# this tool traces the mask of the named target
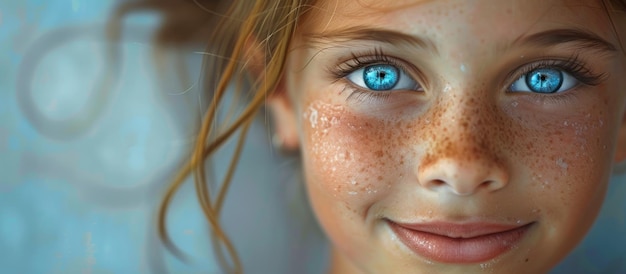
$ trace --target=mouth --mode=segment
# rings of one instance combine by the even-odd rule
[[[484,262],[495,258],[505,253],[518,245],[529,229],[535,223],[519,224],[515,225],[494,223],[462,223],[436,222],[409,224],[402,224],[387,220],[388,225],[392,230],[405,245],[418,255],[426,259],[443,263],[466,264]]]

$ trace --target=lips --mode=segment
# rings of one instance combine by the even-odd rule
[[[533,223],[522,225],[515,225],[491,223],[465,223],[461,224],[444,222],[436,222],[412,224],[402,224],[388,221],[389,226],[403,243],[417,254],[427,259],[444,263],[468,264],[487,261],[507,252],[519,243]]]

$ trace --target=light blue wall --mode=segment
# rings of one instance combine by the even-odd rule
[[[0,273],[160,273],[167,268],[173,273],[218,273],[217,266],[212,259],[206,224],[195,203],[195,197],[188,184],[175,199],[169,226],[176,243],[195,259],[192,265],[182,264],[163,251],[155,235],[154,215],[164,186],[172,176],[184,152],[191,145],[199,116],[195,73],[185,83],[174,77],[174,64],[159,74],[147,33],[129,33],[120,48],[123,53],[117,81],[96,103],[104,110],[90,123],[79,124],[80,134],[57,137],[58,128],[37,128],[28,116],[37,110],[47,119],[54,121],[87,115],[80,109],[98,89],[109,59],[103,54],[106,44],[99,34],[113,1],[71,0],[39,0],[15,1],[1,0],[0,5]],[[244,156],[225,210],[227,228],[233,235],[249,273],[319,273],[325,266],[325,245],[303,204],[303,197],[292,170],[296,163],[273,156],[263,123],[255,125]],[[600,220],[583,244],[554,273],[626,273],[626,176],[613,179]],[[182,56],[186,66],[197,68],[200,55],[185,51]],[[147,26],[158,20],[152,16],[135,17],[129,22]],[[166,52],[159,55],[172,65],[177,53]],[[19,68],[31,73],[31,77],[18,79]],[[23,68],[25,60],[37,60],[37,66]],[[30,90],[21,90],[19,101],[16,89],[26,83]],[[228,162],[222,156],[215,164],[223,168]],[[29,109],[24,107],[24,101],[32,102]],[[74,33],[63,39],[62,33]]]

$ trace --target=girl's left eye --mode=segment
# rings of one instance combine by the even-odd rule
[[[377,91],[400,90],[415,90],[419,89],[419,84],[409,76],[401,69],[393,65],[387,64],[375,64],[366,66],[349,73],[345,78],[361,88]]]
[[[510,91],[517,92],[531,92],[544,94],[557,93],[566,91],[578,85],[579,81],[575,78],[561,69],[549,67],[544,67],[532,70],[529,72],[524,74],[510,86]]]

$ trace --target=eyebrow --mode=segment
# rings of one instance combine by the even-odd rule
[[[571,43],[582,49],[612,52],[617,52],[617,47],[603,39],[594,33],[579,29],[552,29],[516,39],[513,44],[528,44],[541,47],[551,47],[563,44],[567,44]]]
[[[428,50],[438,54],[438,49],[433,41],[427,38],[408,34],[392,30],[357,26],[348,28],[321,33],[314,33],[304,34],[303,37],[312,43],[319,43],[357,41],[373,41],[396,45],[402,43]],[[564,44],[572,44],[582,49],[601,51],[612,53],[617,51],[617,47],[591,32],[580,29],[554,29],[516,38],[511,45],[531,45],[541,47],[552,47]]]
[[[362,27],[357,26],[348,28],[321,33],[305,34],[304,38],[313,43],[341,42],[354,41],[375,41],[393,45],[404,44],[432,51],[436,53],[438,52],[437,48],[432,40],[422,37],[411,35],[396,31],[383,29]]]

